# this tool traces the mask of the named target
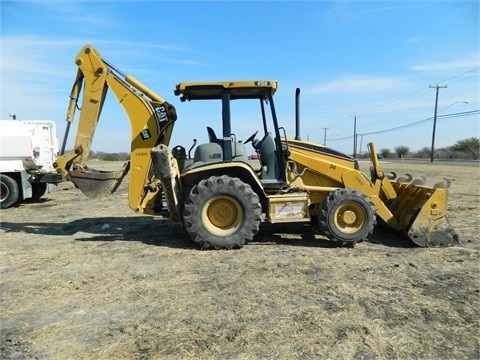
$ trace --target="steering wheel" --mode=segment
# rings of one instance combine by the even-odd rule
[[[246,143],[253,141],[258,132],[257,130],[256,132],[251,135],[248,139],[244,141],[244,144],[248,144]]]

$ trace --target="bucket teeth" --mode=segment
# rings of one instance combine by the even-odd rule
[[[421,177],[416,179],[411,182],[411,185],[421,186],[426,184],[426,178],[422,176]]]
[[[396,181],[400,183],[410,183],[408,182],[412,181],[413,177],[412,175],[407,173],[407,174],[404,175],[407,177],[399,177]]]
[[[449,189],[451,185],[451,179],[447,178],[444,178],[444,181],[434,184],[433,187],[435,189]]]
[[[444,218],[436,223],[436,224],[426,231],[425,223],[418,226],[414,224],[409,231],[408,234],[411,240],[417,245],[423,247],[440,247],[453,246],[459,244],[459,238],[458,234],[454,231],[447,219]]]
[[[397,176],[395,172],[391,172],[387,174],[384,175],[388,178],[387,179],[391,180],[395,180]]]

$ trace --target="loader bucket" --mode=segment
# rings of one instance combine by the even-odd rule
[[[126,163],[122,169],[117,171],[105,171],[93,169],[85,166],[83,167],[77,167],[69,172],[69,180],[73,182],[77,188],[79,188],[87,197],[94,198],[102,197],[115,192],[129,169],[129,163]]]
[[[423,247],[433,247],[450,246],[459,243],[458,236],[451,226],[446,217],[446,213],[448,190],[431,188],[424,186],[418,186],[408,183],[392,182],[393,187],[397,195],[396,197],[387,201],[388,207],[398,222],[399,231],[407,236],[417,245]]]

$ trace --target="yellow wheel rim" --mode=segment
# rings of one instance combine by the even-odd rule
[[[234,198],[226,196],[221,196],[210,199],[203,208],[202,213],[202,221],[203,223],[211,233],[221,236],[226,236],[235,232],[239,227],[243,218],[243,212],[241,206]]]
[[[365,222],[366,215],[364,210],[362,206],[358,204],[354,203],[348,203],[340,206],[335,212],[334,220],[336,228],[346,234],[351,234],[361,230]]]

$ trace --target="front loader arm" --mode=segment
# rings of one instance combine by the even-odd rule
[[[72,91],[67,117],[68,126],[73,121],[75,109],[83,86],[83,93],[77,133],[75,141],[74,149],[62,153],[55,163],[56,169],[66,177],[75,182],[76,171],[82,171],[81,178],[96,180],[107,177],[97,171],[89,172],[86,166],[90,149],[108,90],[112,92],[124,109],[130,121],[131,127],[131,149],[129,195],[129,204],[132,209],[138,212],[144,212],[144,206],[141,202],[145,199],[147,191],[159,191],[151,184],[155,181],[151,167],[151,161],[150,150],[155,146],[161,144],[169,144],[176,116],[175,108],[161,97],[153,92],[133,77],[125,75],[106,62],[93,47],[87,45],[80,52],[74,60],[78,67],[77,76]],[[121,172],[113,173],[111,179],[115,180],[122,176]],[[84,185],[84,179],[77,184],[83,191],[82,186],[87,188],[92,185]],[[65,138],[69,135],[67,130]]]

